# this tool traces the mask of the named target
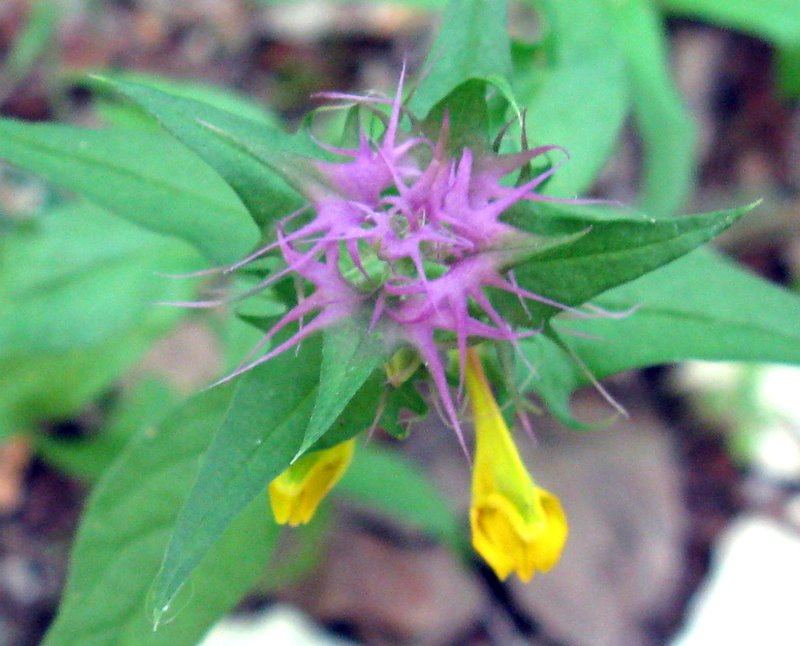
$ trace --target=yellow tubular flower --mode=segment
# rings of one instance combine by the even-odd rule
[[[475,348],[467,350],[466,385],[476,431],[476,447],[472,486],[472,503],[470,513],[473,546],[503,581],[514,571],[525,582],[529,581],[536,570],[547,571],[558,562],[568,534],[567,519],[558,498],[535,484],[526,470],[495,400]]]
[[[304,455],[271,482],[269,486],[270,502],[276,522],[293,526],[308,523],[322,500],[341,478],[352,461],[356,440],[353,438],[329,448]]]

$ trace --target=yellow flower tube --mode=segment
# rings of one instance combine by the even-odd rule
[[[354,438],[331,447],[304,455],[291,465],[270,483],[269,488],[270,502],[276,522],[293,526],[308,523],[322,500],[342,477],[350,464],[354,453],[356,439]]]
[[[470,513],[473,546],[502,581],[514,571],[525,582],[529,581],[536,570],[546,572],[558,562],[568,535],[567,520],[559,499],[533,482],[522,461],[499,409],[483,370],[477,351],[471,347],[467,352],[466,385],[476,432],[476,446],[472,485],[472,501]]]

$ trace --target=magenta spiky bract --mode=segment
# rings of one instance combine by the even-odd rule
[[[524,246],[531,236],[499,220],[502,213],[519,200],[547,200],[535,190],[554,171],[550,170],[515,188],[501,184],[502,178],[558,146],[542,147],[511,155],[476,155],[466,148],[455,158],[447,154],[447,118],[436,143],[400,131],[402,76],[386,125],[381,141],[371,142],[362,130],[355,149],[328,148],[342,160],[312,162],[330,187],[328,191],[308,190],[309,214],[300,226],[295,223],[302,213],[291,214],[277,225],[276,242],[253,254],[253,259],[277,248],[287,267],[262,283],[261,288],[292,272],[311,285],[312,290],[265,335],[261,347],[289,323],[301,323],[298,332],[257,360],[242,367],[232,377],[292,347],[311,334],[342,319],[369,311],[370,331],[379,325],[415,348],[429,370],[448,419],[464,445],[454,401],[450,393],[440,343],[442,332],[453,340],[464,365],[468,338],[516,342],[536,331],[516,332],[492,305],[484,290],[487,286],[560,307],[552,301],[518,287],[507,271],[516,259],[513,250]],[[384,100],[333,94],[327,97],[370,104]]]

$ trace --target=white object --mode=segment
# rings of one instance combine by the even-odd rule
[[[242,617],[234,616],[223,619],[210,631],[200,646],[347,646],[353,643],[327,635],[318,628],[300,611],[288,605],[276,605],[256,615]]]
[[[798,616],[798,600],[800,596],[800,534],[768,518],[759,516],[746,516],[732,523],[715,549],[713,568],[710,577],[696,595],[686,626],[671,646],[706,646],[720,644],[727,646],[800,646],[800,620]]]

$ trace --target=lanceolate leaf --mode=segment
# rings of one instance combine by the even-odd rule
[[[199,268],[202,258],[185,243],[148,232],[89,204],[73,204],[53,210],[17,227],[0,241],[0,301],[9,305],[10,310],[0,317],[0,356],[72,351],[91,347],[157,316],[175,320],[183,311],[154,305],[154,301],[191,299],[194,289],[191,283],[168,278],[164,274],[184,272]]]
[[[206,455],[196,483],[180,515],[154,590],[154,606],[158,617],[162,609],[169,606],[186,579],[232,521],[296,456],[341,442],[367,429],[378,417],[385,378],[373,370],[385,360],[384,339],[375,331],[358,341],[364,330],[356,322],[332,328],[303,341],[299,354],[289,351],[274,358],[243,376],[230,407]]]
[[[33,428],[36,423],[46,419],[66,419],[75,414],[107,389],[151,347],[154,341],[168,330],[176,315],[163,313],[154,318],[149,318],[123,334],[115,335],[97,344],[86,348],[0,357],[0,437]]]
[[[291,135],[269,126],[188,98],[177,97],[143,85],[110,79],[97,79],[105,82],[138,105],[157,120],[164,128],[195,152],[224,178],[240,198],[257,224],[263,229],[276,219],[289,214],[305,203],[298,193],[286,183],[285,178],[297,179],[314,170],[300,158],[320,155],[320,149],[312,143],[304,131]]]
[[[82,203],[56,209],[15,227],[0,240],[0,302],[5,306],[0,316],[0,419],[0,433],[11,433],[45,418],[71,416],[85,403],[107,387],[186,312],[182,310],[154,305],[155,301],[192,299],[193,285],[157,274],[195,270],[202,257],[185,243],[150,233],[98,208]]]
[[[161,622],[193,571],[214,546],[240,512],[262,493],[272,479],[284,470],[298,451],[317,396],[321,347],[319,335],[315,335],[303,342],[300,352],[285,352],[249,372],[239,379],[229,410],[219,425],[214,439],[205,455],[195,483],[178,517],[153,592],[153,606],[156,622]]]
[[[26,78],[39,60],[56,41],[55,36],[59,21],[65,8],[59,3],[37,1],[28,6],[29,14],[24,29],[19,32],[4,60],[2,73],[4,84],[14,83]]]
[[[597,56],[558,67],[551,71],[543,72],[534,94],[529,100],[519,98],[527,108],[528,135],[531,146],[560,144],[571,156],[547,184],[547,193],[573,198],[590,187],[613,152],[628,110],[628,90],[624,67],[619,56]]]
[[[508,31],[508,0],[450,0],[444,12],[439,32],[421,73],[422,79],[415,91],[409,106],[412,112],[420,117],[425,117],[432,107],[452,91],[455,87],[472,78],[487,79],[496,76],[507,79],[511,70],[511,58]]]
[[[33,438],[37,453],[61,471],[86,482],[94,483],[123,452],[134,436],[158,424],[177,406],[177,394],[160,379],[150,377],[119,393],[113,399],[113,406],[105,413],[103,422],[98,432],[81,438],[69,437],[65,438],[41,433]]]
[[[693,186],[696,161],[695,141],[696,137],[694,122],[671,77],[664,26],[656,8],[650,0],[628,0],[624,2],[605,2],[614,28],[614,37],[625,55],[634,103],[634,113],[644,146],[643,190],[640,200],[640,208],[651,215],[658,216],[672,215],[681,209]]]
[[[487,83],[481,80],[470,79],[457,87],[433,107],[423,125],[430,139],[434,141],[438,139],[439,132],[446,117],[449,129],[447,142],[451,151],[456,155],[460,155],[463,148],[467,147],[477,154],[483,150],[488,150],[490,143],[486,97]]]
[[[179,237],[192,243],[214,262],[227,263],[240,258],[254,246],[258,238],[257,231],[236,197],[219,177],[183,146],[159,134],[133,129],[90,130],[52,124],[33,124],[0,119],[0,158],[44,177],[135,223],[154,231]]]
[[[563,340],[586,365],[595,377],[600,378],[628,369],[688,359],[800,363],[800,298],[749,273],[710,251],[699,250],[639,279],[605,293],[593,302],[618,312],[638,305],[637,311],[622,319],[572,320],[556,324]],[[524,350],[533,365],[539,367],[539,377],[530,378],[520,373],[520,379],[545,399],[553,411],[566,421],[570,422],[569,395],[589,380],[573,360],[550,341],[541,336],[523,342]],[[564,328],[597,338],[585,338],[569,335]]]
[[[241,598],[260,576],[279,534],[264,495],[240,513],[189,579],[168,618],[155,632],[149,608],[151,587],[180,508],[198,472],[199,460],[229,407],[233,386],[226,386],[197,395],[156,429],[146,429],[102,479],[91,496],[75,545],[63,606],[44,643],[48,646],[195,646],[209,627]]]
[[[699,351],[705,359],[730,360],[800,362],[800,297],[753,275],[717,254],[707,250],[695,252],[683,259],[638,280],[602,295],[596,302],[614,309],[624,302],[640,305],[640,310],[629,317],[614,322],[602,319],[578,323],[578,328],[587,325],[602,337],[619,322],[621,330],[630,325],[642,343],[639,352],[647,351],[649,363],[696,358]],[[592,348],[587,355],[592,364],[606,374],[629,361],[617,353],[582,340],[580,345]],[[672,333],[677,322],[688,334]],[[657,330],[670,330],[670,334],[661,334],[661,341],[656,342]],[[617,332],[620,338],[631,338],[631,333]]]
[[[103,72],[103,78],[111,78],[121,81],[144,85],[174,96],[192,99],[271,127],[276,127],[280,124],[278,118],[255,100],[240,94],[231,89],[224,89],[213,85],[170,78],[157,75],[125,71],[127,72]],[[95,89],[102,100],[99,106],[104,117],[108,112],[114,117],[127,110],[126,118],[132,122],[138,121],[141,126],[145,120],[152,126],[158,127],[151,118],[141,112],[140,108],[123,99],[126,105],[125,109],[118,104],[118,97],[105,82],[101,82],[98,88],[92,78],[82,77],[81,81],[90,88]],[[116,106],[109,99],[113,93]],[[131,111],[131,107],[140,114],[134,115]]]
[[[358,391],[349,401],[341,413],[330,426],[308,450],[313,451],[329,448],[347,440],[370,428],[375,422],[380,410],[382,398],[384,394],[386,377],[380,370],[372,372]]]
[[[571,244],[562,245],[543,251],[515,269],[515,277],[520,285],[533,292],[567,305],[578,305],[611,288],[632,280],[665,264],[689,252],[708,241],[729,227],[751,207],[669,219],[626,218],[593,220],[534,209],[526,217],[514,216],[514,223],[535,233],[588,229],[587,233]],[[539,307],[539,312],[555,312]]]
[[[783,46],[800,46],[800,5],[794,0],[761,0],[754,2],[747,0],[726,0],[722,2],[718,0],[658,0],[658,4],[670,13],[691,16],[760,36]]]
[[[396,388],[387,383],[386,374],[381,370],[376,370],[369,377],[331,426],[315,443],[310,450],[318,450],[330,447],[347,440],[372,427],[380,428],[395,437],[402,438],[408,434],[408,416],[418,420],[424,418],[427,413],[427,405],[417,390],[414,382],[409,381]]]
[[[527,134],[531,145],[561,145],[571,157],[547,184],[547,191],[552,194],[572,197],[589,188],[613,151],[625,118],[629,111],[629,82],[623,55],[615,40],[615,25],[608,17],[601,3],[596,0],[530,0],[533,5],[541,10],[546,35],[543,46],[515,46],[514,73],[519,101],[527,110]],[[542,48],[546,53],[546,64],[542,65]]]
[[[322,360],[319,378],[319,392],[299,450],[298,456],[306,451],[327,432],[373,371],[388,359],[384,336],[377,330],[366,333],[367,325],[356,319],[349,319],[341,323],[326,329],[323,334]]]

